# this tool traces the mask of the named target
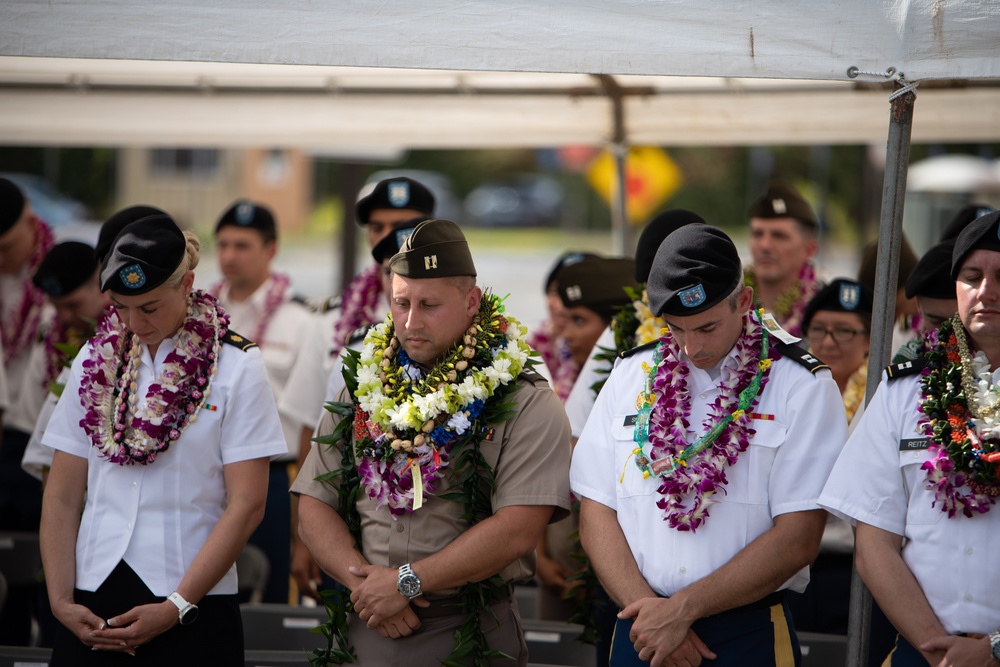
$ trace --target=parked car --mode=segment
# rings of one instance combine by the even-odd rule
[[[465,208],[469,221],[477,225],[498,227],[515,226],[529,227],[558,225],[563,213],[564,193],[562,186],[555,178],[541,174],[523,174],[503,181],[486,183],[474,189],[465,199]]]

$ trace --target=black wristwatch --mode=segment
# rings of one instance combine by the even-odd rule
[[[399,567],[398,574],[397,589],[403,596],[412,599],[420,596],[422,593],[420,580],[412,570],[409,563]]]
[[[168,600],[177,607],[179,616],[179,621],[181,625],[187,625],[195,621],[198,615],[198,607],[186,601],[177,591],[168,596]]]

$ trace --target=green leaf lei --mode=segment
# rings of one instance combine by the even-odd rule
[[[514,381],[497,386],[467,430],[451,444],[448,463],[450,490],[435,497],[461,503],[465,506],[462,519],[472,525],[493,514],[491,496],[496,484],[493,471],[481,451],[481,444],[490,424],[504,423],[516,414],[516,405],[511,399],[520,386]],[[357,547],[361,545],[361,520],[357,508],[359,493],[364,493],[357,463],[359,457],[371,456],[372,440],[358,429],[357,418],[367,413],[358,405],[358,369],[362,354],[346,348],[343,353],[343,375],[353,402],[330,402],[325,408],[340,418],[332,434],[314,439],[318,444],[339,447],[342,453],[341,468],[322,475],[316,480],[338,485],[338,512],[344,519]],[[486,612],[499,622],[489,606],[509,595],[507,583],[497,574],[488,579],[463,585],[454,604],[464,611],[465,620],[455,632],[455,644],[451,654],[441,663],[447,667],[463,667],[469,659],[474,667],[484,667],[496,658],[514,659],[501,651],[490,649],[483,623]],[[358,662],[349,638],[349,614],[354,611],[349,590],[338,589],[321,592],[328,615],[327,621],[312,631],[325,635],[327,647],[314,650],[310,663],[313,667]],[[503,312],[502,300],[489,293],[483,295],[479,313],[479,337],[492,343],[487,347],[481,345],[475,357],[469,360],[468,375],[491,364],[494,348],[504,345],[505,338],[500,328],[497,315]],[[426,373],[425,377],[454,382],[461,378],[449,377],[451,358],[463,347],[460,343],[445,357],[445,361]],[[512,318],[503,318],[503,328],[522,326]],[[387,375],[398,372],[398,362],[391,358]],[[530,370],[537,362],[530,357],[524,362],[524,370]],[[391,316],[386,322],[391,329]]]

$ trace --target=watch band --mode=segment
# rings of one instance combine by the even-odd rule
[[[989,634],[989,638],[991,649],[992,658],[997,661],[1000,661],[1000,628]]]
[[[167,599],[177,607],[178,611],[179,622],[183,625],[193,622],[197,616],[198,607],[190,603],[179,594],[176,590]]]
[[[420,580],[413,571],[409,563],[399,566],[398,574],[397,589],[401,594],[410,599],[419,597],[422,593]]]

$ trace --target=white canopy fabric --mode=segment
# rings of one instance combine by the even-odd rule
[[[843,81],[850,66],[879,73],[893,67],[912,80],[1000,77],[996,38],[1000,31],[1000,4],[989,0],[841,0],[837,2],[642,0],[537,0],[529,2],[457,2],[450,0],[398,2],[287,0],[160,0],[152,3],[127,0],[6,0],[0,4],[0,55],[316,65],[463,70],[786,78]]]
[[[583,74],[560,74],[383,69],[342,67],[16,57],[0,57],[0,143],[7,145],[159,145],[231,147],[280,146],[343,151],[372,149],[526,147],[605,143],[613,138],[612,104],[597,78]],[[628,142],[638,145],[711,145],[884,143],[888,124],[888,87],[859,85],[853,82],[650,76],[615,76],[620,88]],[[1000,88],[976,82],[970,85],[922,88],[912,138],[922,142],[1000,141]]]
[[[128,0],[5,0],[0,3],[0,143],[46,145],[294,146],[320,150],[545,146],[618,142],[658,145],[735,145],[787,143],[882,143],[888,126],[887,70],[923,82],[913,128],[913,141],[1000,141],[1000,88],[987,79],[1000,76],[1000,4],[989,0],[846,0],[835,3],[792,3],[785,0],[704,3],[687,0],[592,0],[495,3],[430,0],[414,3],[213,0],[168,0],[139,4]],[[612,89],[620,93],[624,135],[615,129],[613,104],[598,76],[613,73]],[[852,67],[868,73],[852,81],[847,72]],[[954,80],[938,88],[927,84],[933,78]]]

